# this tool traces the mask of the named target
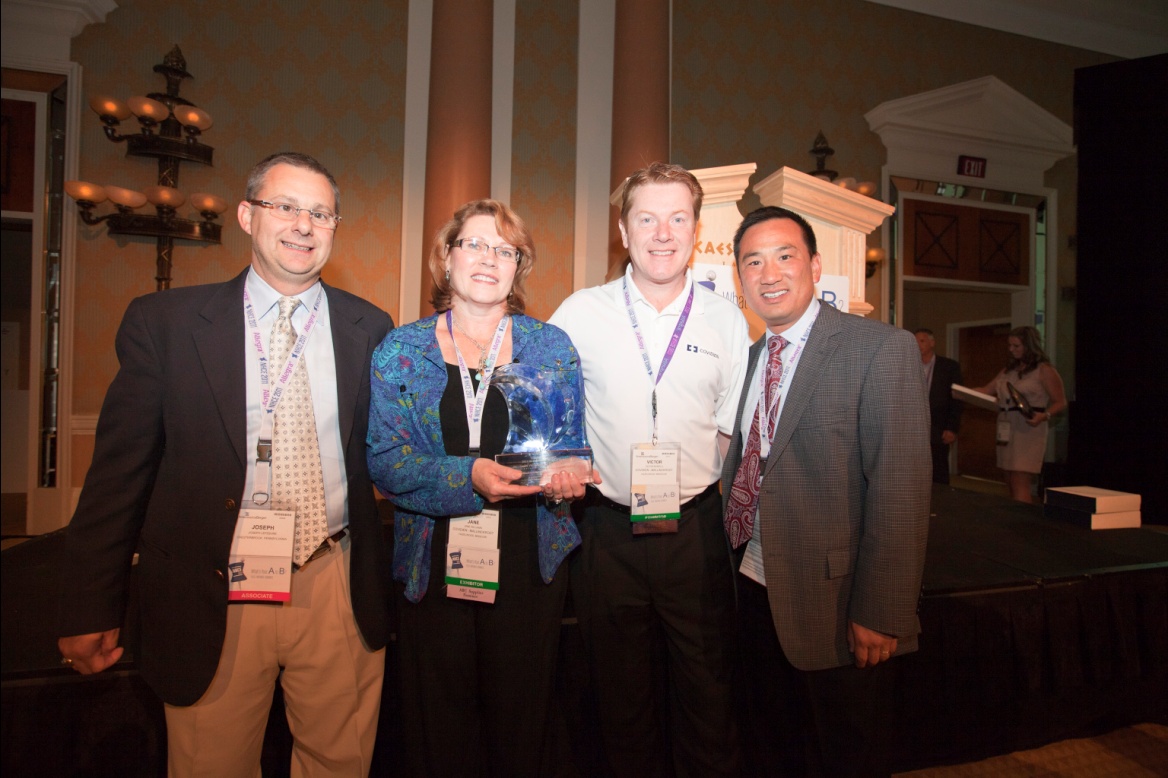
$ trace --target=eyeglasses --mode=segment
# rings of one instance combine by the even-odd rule
[[[489,250],[493,250],[495,254],[499,259],[519,264],[523,256],[521,250],[508,246],[501,246],[491,247],[483,239],[472,237],[455,240],[450,245],[456,246],[475,256],[484,256]]]
[[[260,200],[246,200],[251,204],[269,209],[275,217],[285,221],[295,221],[301,212],[307,212],[313,225],[324,229],[335,230],[342,217],[327,211],[316,210],[308,208],[300,208],[289,203]]]

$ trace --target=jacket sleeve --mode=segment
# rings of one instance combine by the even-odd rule
[[[58,633],[64,637],[119,628],[123,622],[132,560],[156,478],[165,441],[163,421],[163,370],[142,298],[130,303],[114,341],[120,367],[105,397],[99,419],[94,454],[76,511],[64,535],[64,553],[61,563],[61,594],[58,613]]]
[[[417,350],[396,340],[392,333],[374,352],[371,369],[371,396],[367,454],[370,476],[377,488],[398,507],[412,513],[436,517],[479,513],[484,502],[473,490],[470,477],[474,458],[445,455],[438,404],[442,387],[436,376],[427,376],[429,364]]]
[[[849,619],[868,628],[899,637],[916,634],[916,610],[923,571],[931,492],[931,459],[928,439],[929,410],[915,342],[907,332],[898,332],[886,337],[874,355],[863,384],[859,418],[862,465],[867,486],[863,504],[863,525],[849,605]]]

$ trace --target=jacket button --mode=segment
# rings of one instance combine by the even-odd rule
[[[224,506],[226,510],[234,510],[236,507],[236,501],[231,498],[226,498]]]
[[[215,573],[217,577],[221,580],[225,580],[225,576],[224,572],[220,569],[215,569]]]

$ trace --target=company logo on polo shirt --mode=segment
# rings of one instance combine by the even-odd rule
[[[705,348],[703,348],[691,343],[686,343],[686,350],[687,352],[703,354],[718,359],[720,358],[718,354]]]

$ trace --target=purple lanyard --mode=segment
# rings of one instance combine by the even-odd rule
[[[694,288],[692,283],[689,294],[657,372],[655,376],[645,342],[633,306],[626,277],[623,283],[623,292],[626,308],[648,376],[653,381],[652,404],[652,417],[653,423],[652,444],[656,447],[658,440],[658,421],[656,388],[670,363],[678,345],[692,307],[694,296]]]

